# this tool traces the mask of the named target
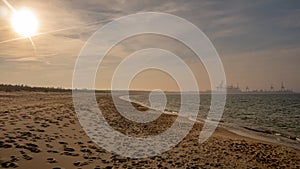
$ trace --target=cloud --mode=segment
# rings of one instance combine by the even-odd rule
[[[20,81],[36,84],[44,79],[42,74],[51,73],[52,78],[58,76],[57,84],[70,87],[73,67],[80,50],[84,45],[86,41],[95,31],[108,22],[122,16],[145,11],[165,12],[177,15],[190,21],[206,33],[217,49],[224,63],[230,81],[237,81],[243,76],[238,72],[243,72],[253,76],[254,68],[270,71],[273,66],[280,66],[281,70],[274,70],[272,77],[268,72],[261,73],[261,76],[269,76],[272,80],[288,78],[291,84],[300,91],[299,84],[295,68],[299,66],[298,47],[300,43],[299,19],[300,13],[298,1],[273,1],[269,0],[263,1],[239,1],[231,0],[224,2],[213,0],[202,1],[194,0],[189,1],[173,0],[162,1],[158,0],[149,1],[139,0],[114,0],[108,1],[90,0],[86,1],[78,0],[56,0],[46,1],[21,0],[17,1],[8,1],[16,8],[24,6],[31,8],[37,15],[40,23],[39,31],[40,35],[32,38],[36,46],[36,52],[28,39],[21,39],[11,28],[8,14],[1,13],[0,20],[0,71],[5,82],[17,82],[19,76],[24,76]],[[148,46],[152,43],[159,47],[164,47],[177,53],[181,52],[189,63],[194,63],[189,52],[184,53],[183,47],[158,38],[136,38],[125,43],[116,48],[105,62],[103,68],[110,72],[116,63],[134,50]],[[26,68],[32,70],[40,70],[31,77],[25,72]],[[169,28],[173,31],[189,31],[182,28]],[[62,80],[62,75],[69,76],[68,80]],[[288,77],[279,72],[290,72]],[[45,85],[55,84],[55,82],[45,82]],[[5,9],[2,3],[1,9]],[[271,66],[262,67],[270,64]],[[147,42],[142,43],[145,39]]]

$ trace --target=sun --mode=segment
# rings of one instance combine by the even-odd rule
[[[21,9],[14,12],[11,18],[11,23],[15,31],[22,36],[26,37],[30,37],[34,35],[37,31],[38,27],[38,21],[36,17],[33,12],[27,9]]]

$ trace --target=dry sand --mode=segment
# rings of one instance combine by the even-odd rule
[[[125,158],[111,153],[98,146],[90,140],[81,127],[74,111],[71,93],[48,93],[14,92],[10,93],[0,92],[0,161],[2,168],[16,167],[21,169],[84,168],[88,169],[105,168],[300,168],[300,151],[296,149],[270,143],[241,136],[228,131],[223,128],[218,128],[212,137],[206,142],[202,144],[198,144],[198,137],[202,127],[201,123],[196,123],[191,131],[185,139],[172,149],[158,156],[140,159],[135,159]],[[163,114],[159,119],[147,124],[140,124],[131,122],[118,114],[113,104],[110,96],[106,94],[99,94],[98,99],[101,109],[109,124],[119,131],[128,135],[135,136],[146,136],[159,134],[170,126],[176,117],[175,116]],[[143,110],[146,108],[136,105],[139,109]]]

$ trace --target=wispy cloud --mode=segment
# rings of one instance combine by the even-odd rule
[[[286,79],[292,87],[300,90],[299,80],[296,74],[300,72],[294,69],[299,66],[298,48],[300,44],[300,24],[298,20],[300,13],[298,1],[233,1],[222,2],[215,0],[202,1],[194,0],[189,1],[173,0],[162,1],[158,0],[149,1],[133,0],[116,0],[108,1],[90,0],[86,1],[78,0],[61,0],[43,1],[22,0],[18,1],[8,1],[17,9],[23,6],[30,8],[36,13],[40,23],[39,30],[39,35],[32,38],[36,46],[36,52],[28,39],[21,38],[12,30],[9,20],[10,13],[0,15],[0,71],[2,75],[3,82],[11,82],[24,81],[34,85],[45,78],[41,75],[51,73],[51,78],[57,77],[57,84],[70,87],[73,67],[80,50],[91,35],[99,28],[110,21],[124,15],[146,11],[165,12],[177,15],[190,21],[206,33],[219,52],[224,63],[226,72],[230,81],[235,82],[242,78],[241,71],[247,74],[252,81],[253,72],[262,71],[259,75],[262,80],[265,76],[270,81],[288,78]],[[109,72],[113,71],[114,65],[131,52],[137,49],[150,46],[150,43],[155,43],[159,47],[164,47],[170,50],[180,53],[182,48],[167,40],[146,38],[148,42],[143,42],[143,38],[137,39],[122,44],[109,53],[109,57],[102,66]],[[276,66],[280,65],[281,70],[273,69],[271,77],[268,65]],[[25,72],[26,68],[35,71],[34,76],[30,76]],[[190,59],[192,54],[185,52],[185,59],[193,63]],[[18,79],[19,76],[27,76],[28,80]],[[45,82],[45,85],[52,85],[56,83]],[[283,71],[290,74],[288,76],[281,73]],[[62,75],[70,77],[62,80]],[[171,28],[172,32],[179,28]]]

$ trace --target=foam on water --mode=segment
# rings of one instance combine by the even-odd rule
[[[300,138],[300,94],[271,94],[267,95],[259,94],[236,94],[234,95],[228,95],[226,104],[222,120],[222,125],[229,127],[240,128],[251,131],[280,136],[297,140]],[[179,111],[180,107],[180,94],[167,94],[167,102],[165,111],[172,114]],[[210,105],[210,95],[200,95],[201,100],[199,113],[197,119],[196,117],[190,120],[205,121]],[[131,95],[129,100],[149,106],[148,96],[147,94]]]

